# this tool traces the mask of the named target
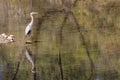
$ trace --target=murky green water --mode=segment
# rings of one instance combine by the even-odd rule
[[[120,48],[119,40],[119,19],[118,15],[119,7],[118,9],[112,5],[116,3],[112,3],[107,4],[105,9],[105,5],[107,3],[103,1],[102,4],[104,4],[102,8],[101,3],[98,6],[98,8],[92,9],[95,2],[85,0],[87,1],[77,0],[80,2],[76,6],[75,10],[71,9],[68,17],[69,9],[67,10],[67,6],[62,5],[60,1],[54,0],[16,0],[3,0],[0,4],[0,11],[1,9],[0,15],[1,19],[0,20],[0,34],[4,32],[8,34],[12,34],[15,35],[15,42],[6,44],[0,44],[0,80],[120,80],[120,57],[119,52],[120,54],[119,46]],[[31,44],[24,44],[29,38],[24,39],[24,31],[26,26],[30,21],[30,17],[29,13],[32,11],[37,11],[39,14],[35,16],[33,31],[31,35],[33,40],[39,40]],[[118,32],[113,33],[112,28],[114,26],[116,31],[117,29]],[[104,9],[111,10],[106,12]],[[108,27],[108,31],[104,30],[104,26],[106,30]],[[66,10],[61,12],[61,9]],[[66,1],[69,3],[70,0]],[[109,31],[109,26],[110,28],[111,31]],[[111,5],[109,9],[109,4]],[[83,31],[81,33],[82,29],[83,27]],[[59,32],[61,28],[61,33]],[[112,6],[115,8],[111,8]],[[114,13],[115,11],[118,13]],[[111,13],[112,11],[114,15]],[[79,27],[80,29],[81,31],[79,31]],[[101,28],[100,30],[97,28]],[[93,12],[96,11],[97,13]],[[52,3],[49,2],[52,1]],[[83,36],[80,35],[83,34]],[[92,4],[90,5],[87,4]]]
[[[26,44],[22,43],[24,44],[21,46],[14,43],[8,44],[4,44],[0,45],[0,80],[120,80],[120,75],[119,71],[120,71],[119,65],[119,61],[117,59],[118,56],[116,55],[112,56],[108,55],[97,54],[96,52],[92,51],[91,51],[92,53],[90,54],[74,52],[73,50],[69,51],[66,49],[62,49],[62,51],[59,51],[59,49],[55,49],[55,47],[51,47],[51,45],[49,44],[45,46],[44,44],[47,42],[37,42],[39,43]]]

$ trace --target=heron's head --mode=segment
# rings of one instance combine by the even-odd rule
[[[38,12],[32,12],[29,14],[33,15],[34,14],[38,14]]]

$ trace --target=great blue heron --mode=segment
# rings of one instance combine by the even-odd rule
[[[33,14],[39,14],[36,12],[32,12],[30,13],[31,21],[27,26],[25,30],[25,36],[29,35],[31,33],[33,22],[34,21]]]

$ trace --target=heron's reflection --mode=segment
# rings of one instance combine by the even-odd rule
[[[25,49],[25,55],[28,61],[31,63],[32,67],[31,69],[32,73],[33,73],[37,72],[35,70],[35,66],[33,58],[32,53],[30,50],[30,48],[26,46]]]
[[[34,75],[34,80],[36,80],[36,73],[34,61],[33,57],[34,57],[32,54],[32,52],[29,47],[30,46],[25,46],[22,48],[22,52],[19,57],[17,65],[16,70],[13,76],[12,80],[15,80],[19,70],[20,65],[22,67],[23,58],[25,57],[31,64],[31,71]]]

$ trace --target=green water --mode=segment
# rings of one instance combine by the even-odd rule
[[[119,35],[120,35],[119,26],[120,18],[118,13],[120,11],[118,6],[120,2],[110,0],[104,1],[99,2],[99,1],[92,0],[86,1],[88,0],[78,0],[78,1],[73,8],[72,4],[70,0],[66,0],[65,4],[61,4],[61,2],[56,0],[12,0],[6,1],[8,0],[2,0],[0,4],[0,34],[4,32],[7,34],[13,34],[15,39],[15,43],[0,44],[0,80],[120,80],[120,54],[119,56],[120,50],[120,43],[119,45],[120,40]],[[33,29],[31,36],[31,38],[24,38],[24,31],[26,26],[30,21],[31,19],[29,14],[31,11],[35,11],[39,13],[39,14],[35,16],[34,20]],[[30,39],[34,41],[37,40],[31,44],[25,44],[25,42]]]
[[[40,43],[24,44],[23,46],[15,45],[15,43],[1,45],[0,52],[0,80],[118,80],[120,79],[120,75],[119,70],[120,72],[119,65],[116,65],[120,62],[117,59],[118,56],[116,55],[113,56],[105,55],[109,57],[105,57],[101,54],[97,54],[97,52],[93,51],[95,50],[91,51],[91,54],[75,52],[71,50],[70,51],[66,49],[61,49],[61,51],[58,49],[53,49],[55,48],[54,47],[50,47],[50,44],[44,46],[44,50],[42,44],[46,43],[44,42],[38,42]],[[32,59],[34,66],[34,73],[31,71],[32,67],[33,67],[31,61],[30,63],[30,59]],[[30,58],[28,59],[26,56],[26,50],[28,53]],[[50,48],[54,48],[52,49]]]

